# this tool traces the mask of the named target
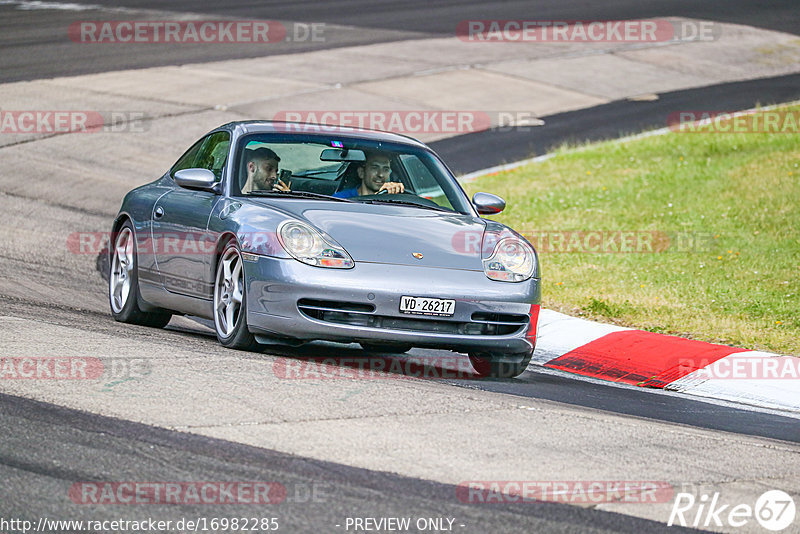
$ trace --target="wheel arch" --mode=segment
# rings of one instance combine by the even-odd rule
[[[130,221],[132,226],[134,226],[134,232],[135,230],[135,226],[131,217],[128,213],[124,212],[120,212],[116,217],[112,225],[110,237],[110,244],[115,240],[116,234],[119,231],[126,221]]]
[[[114,246],[118,234],[125,222],[131,222],[131,226],[133,227],[134,237],[136,237],[135,230],[135,226],[132,219],[129,214],[122,212],[117,215],[117,216],[112,224],[112,226],[108,241],[107,250],[107,264],[110,269],[112,259]],[[136,267],[138,270],[138,261]]]
[[[226,231],[221,234],[214,249],[214,254],[212,266],[212,280],[216,281],[217,272],[221,255],[225,248],[231,241],[236,241],[238,244],[238,238],[232,231]]]

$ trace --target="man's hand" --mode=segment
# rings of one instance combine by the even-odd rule
[[[291,191],[291,182],[290,180],[288,184],[285,183],[281,180],[277,180],[273,186],[272,190],[278,191],[282,191],[287,192]]]
[[[385,182],[381,187],[378,193],[385,190],[389,194],[398,194],[404,192],[404,185],[399,182]]]

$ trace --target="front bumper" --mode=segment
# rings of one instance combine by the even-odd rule
[[[535,278],[519,283],[490,281],[483,272],[441,268],[360,262],[348,270],[312,267],[292,259],[258,256],[256,261],[244,261],[247,284],[247,323],[251,332],[269,337],[346,342],[378,342],[410,344],[414,346],[449,349],[463,352],[480,351],[524,352],[532,350],[535,344],[536,317],[540,300],[540,282]],[[445,298],[456,300],[454,315],[450,317],[410,315],[399,312],[401,296]]]

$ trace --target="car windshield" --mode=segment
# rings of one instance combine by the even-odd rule
[[[237,164],[232,192],[234,196],[250,196],[291,197],[344,199],[373,205],[380,204],[407,205],[422,209],[443,210],[467,214],[471,213],[466,195],[440,160],[428,150],[408,145],[373,141],[343,137],[283,135],[264,134],[246,136],[241,140],[237,154]]]

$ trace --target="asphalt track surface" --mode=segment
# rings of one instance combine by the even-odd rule
[[[481,381],[477,383],[465,380],[447,382],[457,385],[513,395],[543,399],[637,417],[661,420],[683,425],[800,443],[800,427],[796,420],[778,415],[751,411],[701,402],[684,396],[664,394],[661,390],[645,390],[623,387],[615,387],[595,381],[578,381],[568,376],[547,372],[531,371],[513,380]]]
[[[253,507],[241,511],[249,515],[280,515],[286,532],[330,531],[331,518],[351,516],[457,516],[465,532],[641,532],[676,531],[674,527],[622,515],[560,504],[463,506],[453,499],[455,487],[291,455],[85,413],[8,395],[0,395],[0,476],[5,486],[0,512],[3,517],[49,516],[100,519],[120,516],[114,507],[75,507],[65,495],[75,480],[179,480],[276,480],[290,488],[306,488],[312,481],[325,483],[330,497],[318,503],[297,499],[252,514]],[[358,2],[293,2],[240,2],[233,6],[208,2],[170,2],[169,11],[237,17],[317,22],[360,27],[358,32],[342,32],[328,43],[282,43],[263,51],[249,48],[151,47],[144,53],[132,53],[130,48],[72,46],[63,32],[71,20],[121,19],[120,13],[101,9],[82,12],[57,11],[21,12],[0,4],[0,82],[53,76],[264,55],[373,42],[450,34],[458,21],[472,18],[609,19],[674,15],[719,20],[797,33],[797,2],[657,2],[625,1],[604,5],[575,2],[541,2],[532,10],[529,2],[509,2],[489,6],[482,2]],[[661,94],[657,102],[615,102],[587,110],[545,117],[548,129],[470,134],[433,144],[458,173],[543,153],[564,142],[604,139],[663,125],[668,112],[675,109],[738,109],[796,99],[800,85],[798,75]],[[796,419],[702,402],[693,399],[576,380],[550,373],[528,372],[519,379],[490,381],[443,381],[442,387],[476,388],[515,396],[537,398],[630,416],[737,434],[758,436],[798,443],[800,436]],[[46,301],[2,300],[5,310],[22,317],[28,313],[86,324],[86,312],[48,306]],[[208,507],[185,506],[136,510],[136,516],[156,516],[162,519],[210,515]],[[141,20],[153,20],[152,10],[163,10],[163,3],[126,1]],[[206,344],[208,336],[179,328],[171,333],[191,344]],[[302,357],[323,349],[313,347],[276,352],[291,357]],[[103,330],[114,330],[114,322],[108,317],[90,317]],[[221,509],[218,516],[228,516],[241,510]],[[92,4],[119,6],[116,2],[99,1]]]
[[[642,519],[556,503],[491,503],[481,506],[458,501],[455,486],[414,479],[324,462],[214,439],[191,435],[72,410],[0,393],[0,427],[17,429],[0,434],[0,473],[7,497],[0,504],[0,516],[28,519],[36,523],[39,517],[101,520],[155,518],[159,520],[205,517],[278,517],[281,532],[342,532],[347,517],[440,517],[457,518],[452,530],[465,533],[505,532],[575,532],[600,533],[680,532],[686,530]],[[206,505],[140,505],[135,512],[130,507],[84,504],[77,506],[67,498],[73,481],[132,480],[185,480],[188,472],[195,481],[247,480],[257,482],[276,482],[286,488],[286,499],[279,504]],[[31,501],[36,502],[36,510],[31,510]]]
[[[796,3],[785,0],[709,0],[702,2],[690,0],[615,0],[611,2],[590,3],[577,0],[556,0],[487,2],[479,0],[441,0],[437,1],[415,0],[408,2],[393,0],[377,2],[373,0],[295,1],[239,1],[234,4],[211,1],[182,0],[168,2],[172,11],[202,13],[280,20],[319,21],[328,23],[389,30],[396,29],[442,35],[453,32],[455,24],[462,20],[481,19],[506,19],[609,20],[643,18],[666,16],[678,16],[738,23],[795,33],[799,30],[791,21],[797,17]],[[165,3],[152,0],[128,0],[121,2],[109,0],[88,3],[109,6],[123,6],[139,9],[162,9]]]
[[[674,16],[744,24],[766,29],[799,34],[797,2],[791,0],[618,0],[611,2],[589,2],[573,0],[486,2],[481,0],[432,2],[424,0],[406,1],[347,0],[343,1],[244,1],[232,3],[207,0],[170,2],[140,1],[88,0],[79,4],[99,7],[80,11],[58,10],[18,10],[16,3],[0,3],[0,82],[4,82],[129,69],[291,53],[353,45],[453,35],[458,22],[472,19],[611,20]],[[259,46],[228,44],[217,46],[198,45],[138,44],[75,45],[68,37],[67,28],[75,21],[130,20],[172,20],[187,13],[226,19],[248,18],[307,23],[319,22],[332,25],[324,31],[324,42],[286,41]]]
[[[528,127],[491,130],[453,137],[430,143],[431,147],[444,159],[455,173],[462,174],[473,172],[492,166],[518,161],[546,153],[563,144],[574,144],[612,139],[649,130],[667,127],[668,116],[676,110],[701,110],[734,111],[794,101],[800,99],[800,74],[722,84],[659,94],[656,101],[621,100],[585,109],[541,117],[547,127]]]

